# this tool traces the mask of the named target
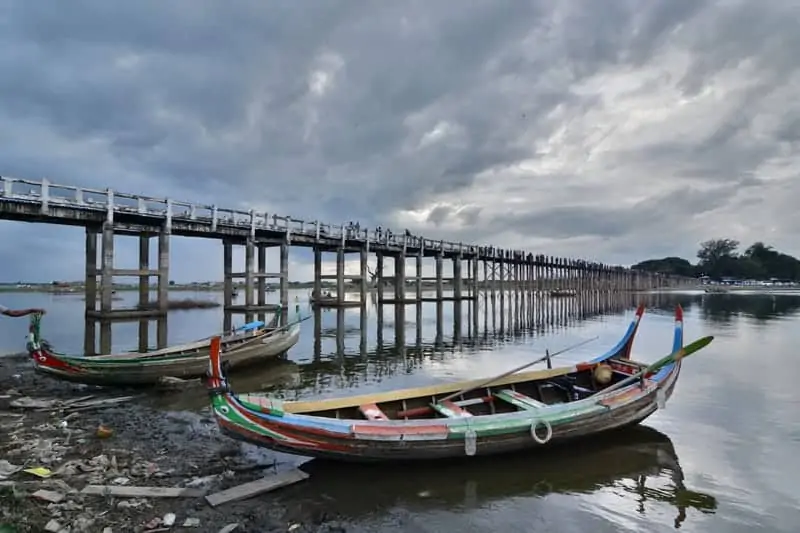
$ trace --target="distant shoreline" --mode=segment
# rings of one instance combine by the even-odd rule
[[[783,287],[777,286],[742,286],[698,285],[694,287],[653,289],[645,292],[668,292],[673,293],[692,292],[699,291],[708,294],[720,294],[733,293],[750,292],[762,294],[781,293],[796,293],[800,294],[800,287],[796,286],[789,286]],[[704,292],[709,288],[710,292]]]

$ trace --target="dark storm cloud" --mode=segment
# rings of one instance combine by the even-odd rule
[[[764,209],[786,195],[780,182],[757,179],[779,171],[783,180],[797,179],[793,156],[798,146],[797,64],[793,54],[800,44],[800,29],[791,1],[762,3],[688,0],[561,1],[483,0],[464,3],[335,1],[330,2],[165,0],[122,3],[76,0],[57,10],[47,3],[4,0],[0,12],[0,173],[182,199],[261,209],[334,222],[360,220],[366,226],[397,224],[432,237],[529,247],[527,239],[549,239],[553,253],[585,250],[632,262],[654,250],[647,232],[675,231],[675,242],[695,242],[748,209]],[[47,230],[0,224],[6,261],[30,261],[26,254],[55,246],[74,265],[80,265],[81,238],[68,245],[45,240]],[[773,208],[776,243],[789,242],[790,233]],[[743,189],[765,200],[755,206],[740,198]],[[537,170],[508,175],[524,162]],[[586,238],[577,249],[559,239]],[[23,238],[27,245],[18,249],[8,243]],[[24,251],[9,256],[8,247]]]

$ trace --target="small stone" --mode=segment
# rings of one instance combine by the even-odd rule
[[[170,527],[173,526],[176,520],[176,515],[173,513],[166,513],[162,519],[162,525],[166,527]]]
[[[62,528],[60,524],[55,520],[50,520],[45,526],[45,531],[54,533],[58,533]]]
[[[190,528],[199,527],[200,525],[200,520],[199,518],[189,517],[190,518],[186,518],[182,525],[182,527],[186,528]]]
[[[52,503],[59,503],[65,498],[64,494],[54,491],[40,489],[33,493],[32,497]]]

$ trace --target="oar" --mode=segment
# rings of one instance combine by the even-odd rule
[[[618,382],[611,386],[596,392],[595,394],[604,394],[624,387],[639,380],[646,375],[657,371],[668,364],[677,362],[686,357],[698,351],[711,343],[714,338],[713,336],[707,336],[699,339],[666,356],[633,375]]]
[[[478,385],[469,387],[460,391],[451,394],[437,401],[440,403],[447,401],[459,396],[480,388],[486,387],[499,380],[510,375],[547,360],[558,355],[574,349],[586,344],[599,338],[597,335],[595,337],[585,340],[556,352],[544,356],[531,362],[525,364],[517,368],[510,370],[488,380]]]

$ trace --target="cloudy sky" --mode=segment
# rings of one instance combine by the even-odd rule
[[[363,226],[382,225],[439,238],[527,249],[533,252],[628,264],[653,256],[680,255],[693,258],[699,241],[717,236],[765,242],[800,256],[800,244],[793,234],[800,221],[793,199],[800,197],[797,148],[800,137],[800,71],[795,56],[800,47],[798,4],[794,1],[611,0],[327,1],[239,1],[171,0],[39,2],[0,0],[0,174],[26,178],[48,177],[50,181],[273,212],[333,222],[360,220]],[[3,221],[0,225],[0,279],[79,279],[84,268],[81,230]],[[221,244],[211,241],[173,239],[171,277],[178,280],[221,278]],[[133,267],[135,240],[119,239],[119,268]],[[307,252],[293,251],[294,278],[307,278]]]

